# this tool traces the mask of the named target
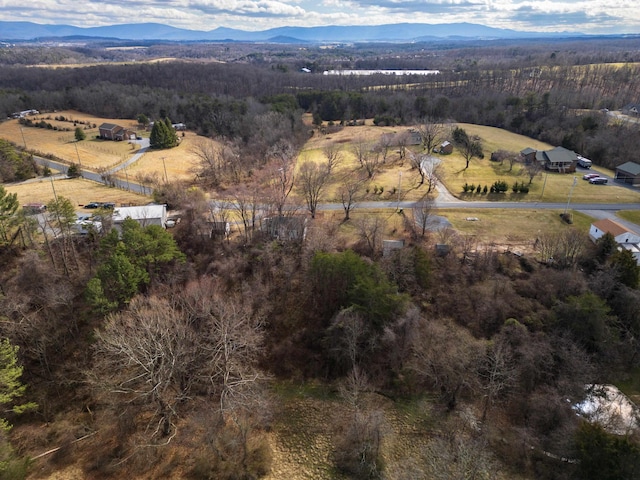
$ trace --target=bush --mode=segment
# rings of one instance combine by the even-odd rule
[[[509,189],[508,185],[505,181],[501,180],[495,182],[494,183],[491,188],[492,192],[499,193],[504,193]]]

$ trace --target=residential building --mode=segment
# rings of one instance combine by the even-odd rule
[[[640,235],[628,229],[614,220],[608,219],[603,219],[595,222],[591,225],[589,233],[590,238],[595,242],[607,233],[611,234],[614,238],[619,247],[631,251],[639,266],[640,264]]]
[[[166,205],[156,205],[151,205],[115,208],[112,216],[114,228],[120,230],[122,224],[126,218],[130,218],[138,222],[143,227],[151,225],[158,225],[164,228],[166,227],[167,214]]]

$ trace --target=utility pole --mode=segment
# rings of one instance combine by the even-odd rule
[[[164,170],[165,179],[165,183],[168,183],[168,177],[166,167],[165,161],[165,157],[162,157],[163,166]]]
[[[542,201],[543,196],[546,185],[548,174],[549,173],[545,172],[545,176],[541,193],[539,201]]]
[[[403,171],[399,171],[399,181],[398,188],[397,205],[397,209],[398,211],[400,210],[399,203],[400,205],[401,191],[402,172]]]
[[[77,140],[74,144],[76,152],[79,165],[80,175],[81,178],[82,176],[82,166],[77,145]]]
[[[575,175],[573,178],[573,182],[569,192],[567,203],[565,208],[564,215],[566,216],[569,206],[570,201],[572,194],[573,191],[577,183],[577,178]]]
[[[25,150],[27,149],[26,141],[25,139],[24,132],[22,127],[19,127],[21,132],[21,135],[22,137]]]

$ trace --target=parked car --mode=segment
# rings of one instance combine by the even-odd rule
[[[101,207],[101,203],[99,202],[90,202],[84,206],[84,208],[89,209],[96,209]]]
[[[101,204],[102,208],[109,209],[114,209],[115,207],[115,203],[113,202],[106,202]]]
[[[593,178],[599,177],[599,174],[595,173],[589,173],[591,174],[587,174],[583,175],[583,179],[585,180],[589,180]]]
[[[608,179],[603,177],[596,177],[589,179],[589,183],[594,184],[606,184],[608,183]]]

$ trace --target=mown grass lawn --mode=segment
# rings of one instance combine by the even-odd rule
[[[571,203],[621,203],[640,202],[640,193],[610,183],[606,185],[593,185],[582,179],[583,171],[572,174],[565,174],[543,171],[536,175],[531,184],[523,165],[515,163],[511,170],[507,162],[501,164],[490,160],[491,152],[501,149],[518,152],[527,147],[545,150],[554,147],[519,135],[513,134],[497,128],[465,124],[459,124],[470,135],[478,135],[482,140],[485,158],[481,159],[474,158],[470,161],[469,168],[465,168],[465,160],[455,148],[453,154],[441,157],[444,173],[443,181],[451,193],[467,200],[487,200],[485,195],[463,195],[463,187],[465,183],[490,187],[495,181],[502,180],[506,181],[510,188],[515,182],[528,184],[531,190],[525,195],[504,195],[505,201],[550,202],[567,202],[571,193]],[[611,176],[613,172],[595,166],[591,171]],[[573,188],[574,177],[578,177],[576,184]]]
[[[617,215],[625,220],[632,222],[636,224],[640,225],[640,210],[634,210],[630,211],[626,210],[628,211],[621,211],[617,212]]]
[[[593,218],[579,212],[573,211],[573,224],[569,225],[559,217],[563,211],[534,209],[443,209],[436,211],[437,215],[445,216],[456,230],[465,235],[474,235],[479,242],[487,242],[491,241],[521,244],[534,243],[536,238],[543,234],[558,233],[572,229],[577,229],[583,232],[587,233]],[[467,219],[478,219],[472,221]]]

